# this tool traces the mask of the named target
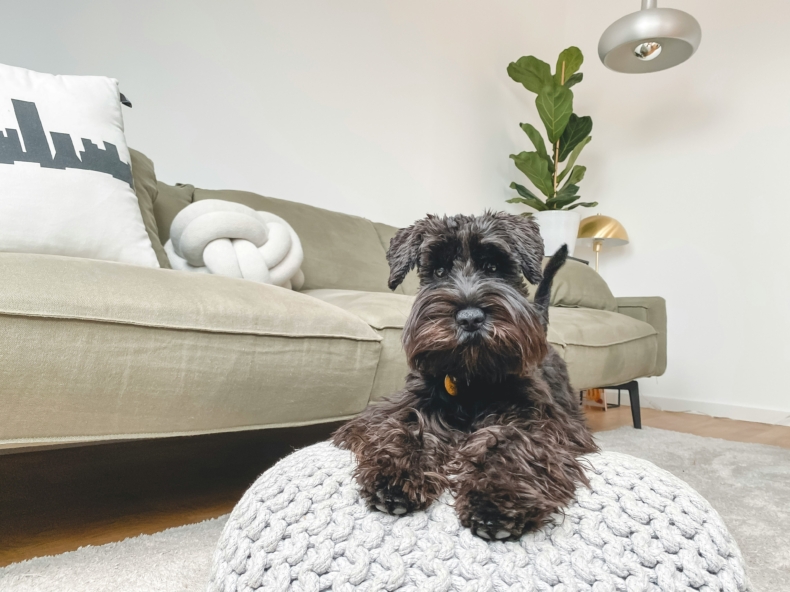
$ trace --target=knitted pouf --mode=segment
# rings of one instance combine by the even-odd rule
[[[396,518],[367,508],[352,477],[353,455],[324,442],[295,452],[262,475],[246,493],[229,518],[214,554],[210,592],[401,590],[608,592],[664,591],[741,592],[749,590],[739,550],[716,511],[687,484],[650,463],[624,454],[607,452],[586,457],[591,488],[578,488],[575,502],[552,525],[513,542],[487,542],[460,525],[448,493],[425,511]]]

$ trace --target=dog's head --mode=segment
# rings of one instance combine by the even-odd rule
[[[413,267],[419,269],[420,289],[403,331],[403,342],[410,366],[426,375],[435,376],[449,375],[461,379],[501,380],[510,375],[523,375],[545,357],[548,347],[542,321],[544,312],[528,301],[524,277],[534,285],[541,281],[541,264],[544,249],[537,225],[532,219],[504,213],[486,213],[481,216],[428,217],[398,231],[391,241],[387,256],[390,267],[389,288],[395,289]]]

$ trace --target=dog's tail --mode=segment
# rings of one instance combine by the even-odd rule
[[[568,249],[566,244],[563,244],[555,253],[551,258],[543,271],[543,277],[537,289],[535,296],[534,303],[542,315],[542,323],[545,332],[547,330],[549,319],[549,308],[552,283],[556,274],[565,263],[568,255]]]

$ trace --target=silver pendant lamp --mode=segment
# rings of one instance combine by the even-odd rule
[[[657,0],[642,0],[641,10],[623,17],[616,21],[605,30],[599,42],[598,51],[601,60],[608,69],[626,73],[650,73],[670,68],[685,61],[693,55],[699,46],[701,39],[701,28],[696,19],[686,12],[670,8],[657,8]]]

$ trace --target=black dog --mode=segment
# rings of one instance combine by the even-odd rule
[[[415,265],[419,271],[421,286],[403,332],[403,343],[411,369],[405,390],[369,408],[335,432],[332,442],[353,452],[359,461],[354,474],[368,503],[379,510],[397,515],[425,508],[449,487],[456,498],[455,506],[462,524],[485,539],[519,538],[522,533],[539,528],[572,500],[577,484],[588,482],[577,457],[597,450],[570,385],[565,363],[546,341],[551,280],[566,260],[567,248],[559,249],[542,273],[543,244],[534,220],[503,213],[487,213],[482,216],[429,217],[397,232],[386,255],[391,269],[389,287],[394,290]],[[534,304],[528,301],[524,277],[538,286]]]

